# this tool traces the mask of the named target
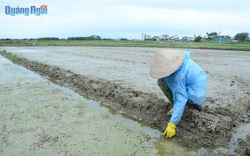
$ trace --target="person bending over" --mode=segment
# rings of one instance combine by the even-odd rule
[[[207,77],[205,73],[199,65],[190,59],[190,52],[183,51],[179,50],[161,50],[157,52],[156,51],[150,71],[150,74],[152,78],[158,79],[158,84],[161,89],[165,95],[173,105],[173,108],[167,113],[172,115],[166,129],[162,135],[166,135],[166,138],[172,138],[176,133],[176,125],[178,125],[181,120],[184,111],[187,105],[188,106],[201,110],[201,105],[205,102],[206,96],[207,81]]]

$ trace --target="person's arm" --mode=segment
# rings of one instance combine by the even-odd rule
[[[172,115],[170,119],[170,122],[176,125],[179,124],[180,121],[182,117],[183,113],[185,109],[186,103],[188,99],[187,94],[185,90],[181,89],[180,91],[174,92],[173,96],[174,102],[173,110]]]
[[[167,127],[163,134],[164,136],[165,134],[168,139],[168,137],[170,138],[174,136],[176,132],[176,125],[179,124],[180,121],[182,117],[183,113],[185,109],[186,103],[188,99],[188,96],[186,90],[185,84],[185,80],[177,76],[179,75],[175,75],[170,79],[166,79],[166,81],[168,84],[173,94],[173,97],[174,103],[172,115],[169,122]]]

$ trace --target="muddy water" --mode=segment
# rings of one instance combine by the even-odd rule
[[[230,154],[234,153],[237,148],[238,144],[238,139],[245,139],[248,134],[250,134],[250,123],[243,125],[239,127],[233,135],[230,141],[229,148],[228,146],[229,152],[230,153],[232,153]]]
[[[159,130],[153,129],[149,127],[143,126],[139,123],[135,121],[129,119],[120,114],[114,110],[110,108],[108,108],[104,105],[101,105],[101,104],[97,102],[83,97],[68,88],[62,87],[53,83],[49,82],[49,83],[52,87],[57,89],[67,94],[68,94],[75,99],[82,101],[83,103],[87,105],[92,109],[96,110],[96,111],[104,113],[107,117],[111,119],[122,123],[127,126],[132,128],[135,130],[139,130],[153,138],[156,137],[158,138],[162,133]]]
[[[238,147],[238,143],[239,139],[246,139],[247,135],[250,134],[250,123],[239,126],[237,129],[235,129],[229,143],[228,142],[228,146],[224,147],[220,147],[215,149],[210,149],[200,148],[197,152],[203,155],[214,156],[220,155],[233,156],[238,156],[238,153],[237,155],[236,151]]]
[[[61,87],[52,83],[38,75],[22,67],[13,64],[8,60],[0,56],[0,105],[1,109],[0,118],[1,139],[0,144],[0,155],[196,155],[195,149],[184,147],[183,140],[177,138],[174,140],[167,140],[161,136],[160,132],[149,127],[143,126],[136,122],[125,118],[118,114],[114,115],[109,112],[107,108],[101,107],[99,103],[91,100],[86,99],[66,88]]]

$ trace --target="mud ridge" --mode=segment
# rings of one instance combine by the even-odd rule
[[[21,65],[46,77],[51,81],[60,85],[70,88],[81,95],[96,99],[104,104],[121,113],[123,113],[134,119],[156,127],[162,131],[165,129],[170,117],[166,113],[172,106],[153,94],[135,90],[130,88],[126,88],[113,82],[102,79],[97,79],[77,74],[71,71],[58,68],[58,67],[27,60],[17,61],[16,63]],[[224,108],[220,108],[213,110],[205,108],[200,112],[196,110],[187,108],[184,113],[182,120],[177,129],[177,136],[193,141],[205,147],[220,147],[227,146],[232,134],[233,127],[237,127],[240,123],[249,123],[249,113],[250,107],[248,107],[245,113],[235,118],[234,112]],[[247,106],[248,100],[245,105]]]
[[[238,140],[238,146],[237,153],[242,156],[250,156],[250,134],[248,135],[247,135],[246,139],[242,140],[243,139]]]

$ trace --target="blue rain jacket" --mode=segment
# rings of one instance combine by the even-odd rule
[[[182,117],[186,104],[187,101],[190,100],[198,105],[204,104],[206,96],[207,78],[205,73],[201,68],[200,66],[190,59],[190,52],[185,52],[184,50],[184,59],[182,64],[177,71],[172,74],[171,75],[164,78],[165,81],[168,85],[173,94],[173,99],[174,103],[172,115],[170,121],[171,123],[178,124],[180,121]]]

